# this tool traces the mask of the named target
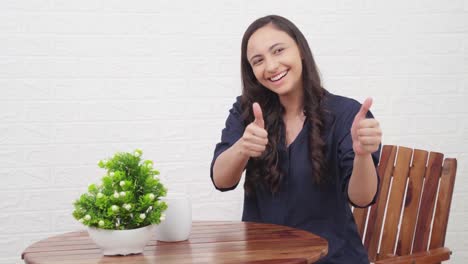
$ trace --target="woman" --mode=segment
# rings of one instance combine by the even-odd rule
[[[321,263],[368,263],[367,254],[359,237],[349,204],[360,207],[368,206],[374,202],[379,185],[376,169],[378,161],[382,133],[378,123],[368,111],[372,103],[370,97],[361,105],[355,100],[331,94],[322,87],[317,69],[306,39],[293,23],[281,16],[266,16],[253,22],[244,34],[241,50],[241,69],[243,85],[242,96],[238,97],[231,110],[222,133],[221,141],[216,147],[211,168],[211,178],[216,188],[224,192],[236,188],[242,173],[246,168],[244,207],[242,220],[285,225],[306,230],[326,238],[329,244],[329,253]]]

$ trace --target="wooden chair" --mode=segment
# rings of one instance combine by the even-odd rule
[[[451,251],[444,246],[447,227],[457,167],[457,160],[452,158],[444,158],[443,154],[439,153],[387,145],[382,148],[381,160],[378,169],[380,180],[380,192],[375,204],[368,208],[354,208],[353,214],[359,231],[369,255],[369,261],[377,263],[422,263],[426,264],[437,263],[450,259]]]

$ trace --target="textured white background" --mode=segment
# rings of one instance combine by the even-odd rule
[[[235,97],[240,93],[239,62],[241,37],[248,24],[260,16],[272,13],[283,15],[295,22],[307,37],[322,74],[325,87],[332,92],[362,100],[369,95],[375,98],[373,112],[380,121],[384,132],[384,142],[440,151],[460,160],[446,244],[454,251],[451,263],[465,263],[468,253],[467,159],[468,153],[468,0],[385,0],[194,1],[147,0],[143,1],[105,0],[66,1],[62,0],[0,0],[0,263],[18,263],[20,254],[28,244],[55,234],[82,228],[71,216],[72,202],[92,182],[96,182],[103,173],[96,165],[97,161],[119,151],[130,151],[138,147],[144,150],[144,157],[154,160],[170,190],[184,191],[192,195],[194,219],[220,219],[239,220],[242,207],[242,190],[226,193],[215,192],[209,179],[209,167],[213,149]]]

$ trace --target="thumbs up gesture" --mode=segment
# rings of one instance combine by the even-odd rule
[[[250,157],[260,157],[265,150],[268,143],[268,134],[266,130],[265,131],[265,126],[261,106],[257,103],[252,104],[255,120],[247,126],[241,139],[241,153],[242,153]]]
[[[382,132],[378,121],[372,118],[366,118],[366,115],[370,108],[372,104],[372,98],[367,98],[362,105],[359,111],[355,117],[351,128],[351,132],[353,144],[353,149],[356,155],[363,155],[370,154],[378,150],[379,146],[381,142]]]

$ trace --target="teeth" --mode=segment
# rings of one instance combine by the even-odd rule
[[[275,76],[270,78],[271,81],[277,81],[284,77],[287,73],[287,71],[283,71],[285,72],[279,74]]]

